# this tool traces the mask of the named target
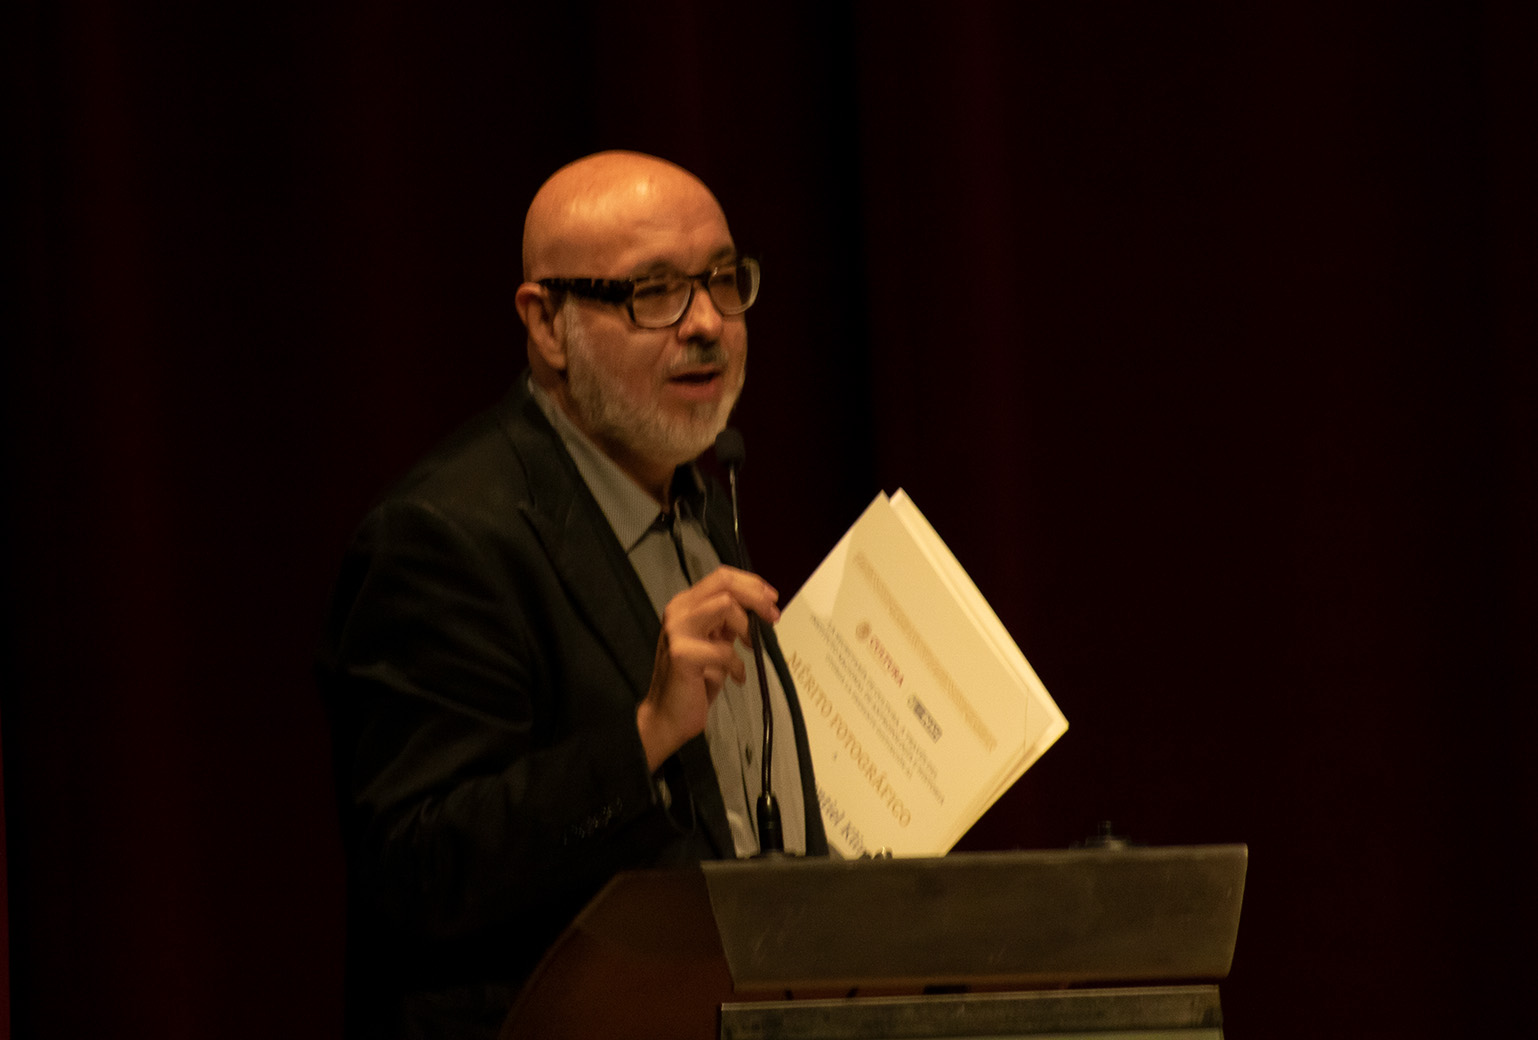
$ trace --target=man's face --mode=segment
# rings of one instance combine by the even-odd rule
[[[689,308],[677,324],[660,330],[635,328],[624,307],[567,298],[563,305],[563,341],[566,353],[568,399],[575,422],[623,466],[635,461],[650,469],[671,469],[702,454],[724,427],[745,379],[746,331],[743,316],[723,317],[702,286],[697,285]],[[736,254],[722,213],[708,192],[684,192],[639,219],[631,219],[590,261],[593,277],[630,279],[667,273],[694,274],[731,259]]]

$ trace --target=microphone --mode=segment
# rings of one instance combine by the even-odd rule
[[[762,704],[763,724],[763,744],[761,758],[761,790],[756,807],[756,814],[761,856],[784,852],[780,807],[772,791],[773,718],[759,618],[750,612],[749,617],[750,638]],[[738,472],[745,458],[745,446],[740,431],[727,427],[718,435],[715,445],[715,454],[718,462],[727,470],[731,500],[734,538],[739,562],[745,563],[746,557],[741,531],[738,501]]]

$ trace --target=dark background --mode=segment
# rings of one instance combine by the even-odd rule
[[[789,596],[877,490],[906,487],[968,568],[1070,718],[1071,730],[962,842],[967,849],[1064,847],[1107,819],[1145,843],[1248,842],[1252,862],[1236,961],[1222,992],[1230,1037],[1532,1035],[1538,657],[1534,159],[1535,21],[1529,3],[1028,3],[612,4],[20,3],[8,4],[7,341],[3,354],[6,500],[3,746],[11,1015],[17,1036],[331,1037],[340,1027],[341,890],[324,728],[308,668],[343,541],[377,492],[460,419],[497,398],[521,368],[522,336],[512,307],[523,208],[560,163],[601,147],[638,147],[682,162],[717,189],[741,245],[763,255],[766,289],[753,314],[744,503],[759,568]]]

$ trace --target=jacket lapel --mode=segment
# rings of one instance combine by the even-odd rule
[[[519,388],[506,403],[502,426],[526,472],[530,498],[518,508],[538,537],[571,602],[627,678],[632,699],[638,703],[650,685],[661,626],[646,591],[604,515],[522,379]],[[686,743],[678,754],[699,821],[717,856],[734,856],[734,845],[708,747],[701,736]]]

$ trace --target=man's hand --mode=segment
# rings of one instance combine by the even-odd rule
[[[749,641],[749,611],[772,624],[779,619],[778,592],[756,575],[724,565],[689,589],[678,594],[665,606],[651,685],[637,712],[637,723],[649,768],[654,771],[685,742],[704,731],[708,710],[729,676],[741,683],[746,679],[746,668],[734,649],[736,641]]]

